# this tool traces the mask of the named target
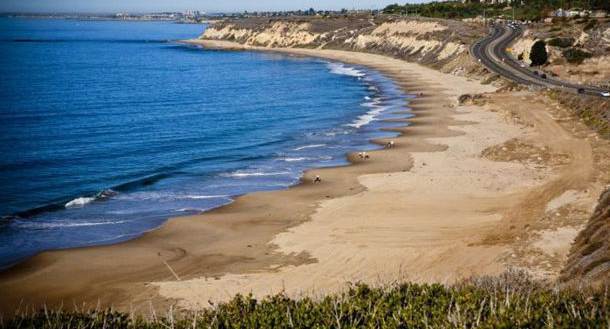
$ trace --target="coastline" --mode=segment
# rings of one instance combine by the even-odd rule
[[[243,46],[227,42],[191,41],[191,43],[218,49],[270,51],[324,58],[373,68],[383,73],[409,93],[424,93],[409,104],[415,117],[405,120],[410,125],[392,130],[401,133],[394,149],[370,151],[371,161],[362,161],[352,154],[347,158],[351,166],[307,170],[301,184],[282,191],[252,193],[238,198],[231,204],[200,215],[170,219],[161,227],[137,239],[114,245],[42,253],[0,274],[1,312],[9,312],[19,305],[58,305],[69,302],[109,305],[125,309],[133,306],[147,312],[149,299],[157,306],[165,305],[167,299],[179,301],[178,305],[187,308],[205,306],[206,300],[219,301],[228,298],[236,292],[262,294],[286,290],[289,294],[318,293],[340,289],[346,282],[364,280],[392,281],[400,277],[427,282],[450,282],[473,275],[495,274],[504,271],[506,247],[480,241],[499,228],[503,213],[515,208],[535,183],[534,175],[518,165],[497,162],[493,165],[459,157],[460,151],[471,158],[471,150],[459,150],[466,141],[476,146],[476,151],[501,143],[522,133],[523,127],[510,125],[497,113],[467,109],[456,112],[457,96],[492,91],[496,88],[384,56],[343,51],[308,49],[274,49]],[[458,148],[453,156],[475,169],[470,177],[463,167],[459,171],[441,170],[432,164],[450,148]],[[511,175],[503,180],[489,176],[496,170]],[[476,181],[482,177],[496,180],[484,186]],[[490,196],[481,195],[503,186],[507,189]],[[470,195],[452,195],[452,189],[470,191]],[[315,174],[323,177],[323,184],[310,183]],[[370,218],[384,223],[371,227]],[[412,184],[406,194],[404,183]],[[464,197],[473,199],[464,205]],[[461,215],[467,220],[455,222]],[[486,122],[478,126],[472,122]],[[405,219],[405,213],[414,217]]]

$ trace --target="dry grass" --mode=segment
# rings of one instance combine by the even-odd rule
[[[606,289],[562,290],[541,282],[537,282],[521,272],[509,272],[499,277],[488,277],[473,279],[454,285],[404,283],[375,288],[360,284],[353,285],[344,293],[325,297],[319,300],[305,299],[293,300],[281,294],[261,300],[248,296],[236,296],[229,302],[195,312],[179,312],[171,309],[163,316],[159,316],[152,308],[148,317],[108,310],[87,310],[76,308],[72,310],[40,310],[33,312],[21,311],[13,318],[2,323],[1,328],[260,328],[499,328],[608,328],[610,321],[609,297]]]

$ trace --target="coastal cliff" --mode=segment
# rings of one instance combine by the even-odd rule
[[[206,30],[200,39],[232,41],[251,46],[294,48],[308,48],[346,50],[365,52],[385,55],[421,64],[438,69],[445,73],[461,75],[474,71],[484,73],[485,69],[478,66],[468,54],[469,45],[486,33],[486,29],[481,25],[463,23],[458,21],[418,18],[409,19],[389,17],[374,18],[362,16],[363,17],[307,18],[288,18],[274,19],[252,18],[217,22]]]
[[[610,282],[610,241],[608,237],[610,234],[610,187],[601,196],[598,204],[594,212],[585,229],[580,232],[576,238],[572,247],[571,254],[562,273],[561,278],[564,281],[590,282],[596,284],[605,283]]]

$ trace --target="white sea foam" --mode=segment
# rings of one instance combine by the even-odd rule
[[[135,192],[131,193],[122,194],[116,198],[120,200],[131,201],[147,201],[151,200],[158,201],[188,200],[214,199],[217,198],[227,198],[230,196],[224,195],[207,195],[189,194],[185,194],[166,192]]]
[[[317,148],[326,146],[326,144],[314,144],[310,145],[307,145],[295,148],[294,150],[297,151],[305,149],[313,148]]]
[[[327,65],[330,70],[331,73],[336,74],[349,76],[358,77],[360,78],[366,75],[361,71],[355,68],[347,66],[341,63],[328,63]]]
[[[242,178],[247,177],[268,176],[278,176],[290,174],[290,172],[254,172],[240,171],[236,171],[231,173],[221,174],[221,176],[227,177]]]
[[[377,107],[373,109],[364,114],[359,116],[355,121],[346,125],[347,126],[355,128],[359,128],[370,123],[371,122],[377,120],[377,116],[382,113],[385,109],[384,107]]]
[[[74,199],[65,204],[65,208],[75,208],[84,207],[85,205],[95,201],[96,197],[80,197],[75,199]]]
[[[181,196],[177,196],[174,198],[179,199],[206,199],[223,198],[227,198],[230,196],[224,195],[183,195]]]
[[[286,158],[281,158],[280,160],[287,162],[296,162],[308,160],[313,160],[313,158],[303,157],[296,157],[292,158],[288,157]]]
[[[279,160],[287,162],[297,162],[311,160],[328,160],[333,158],[329,156],[321,156],[319,157],[292,157],[280,158]]]
[[[79,227],[97,226],[104,225],[109,225],[120,224],[128,221],[112,221],[90,222],[65,221],[49,222],[23,221],[21,221],[17,224],[21,227],[25,228],[42,229],[56,228]]]
[[[381,99],[379,98],[375,98],[371,101],[362,103],[361,105],[365,107],[378,107],[381,102]]]
[[[204,212],[205,210],[206,209],[196,208],[179,208],[181,209],[177,209],[176,212]]]

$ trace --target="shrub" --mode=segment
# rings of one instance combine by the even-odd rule
[[[538,66],[542,65],[546,63],[548,59],[548,55],[546,49],[546,45],[544,41],[540,40],[538,40],[532,46],[530,54],[531,66]]]
[[[166,318],[154,318],[149,320],[114,311],[54,311],[42,310],[36,313],[24,314],[0,323],[0,328],[135,328],[149,329],[158,328],[361,328],[607,328],[610,324],[610,295],[603,290],[560,290],[535,281],[524,275],[511,273],[498,277],[490,277],[475,279],[454,285],[404,283],[378,288],[356,283],[342,294],[330,295],[318,300],[307,298],[294,300],[282,294],[258,300],[251,296],[236,296],[231,301],[191,313],[169,314]]]
[[[589,30],[593,28],[597,25],[597,21],[595,20],[590,20],[583,28],[583,30],[587,31],[588,30]]]
[[[592,57],[592,54],[590,53],[577,48],[572,48],[565,49],[562,53],[563,57],[570,63],[575,64],[580,64],[586,59]]]
[[[557,37],[559,38],[554,38],[549,40],[547,43],[548,45],[563,48],[570,47],[575,42],[574,38],[564,37]]]

